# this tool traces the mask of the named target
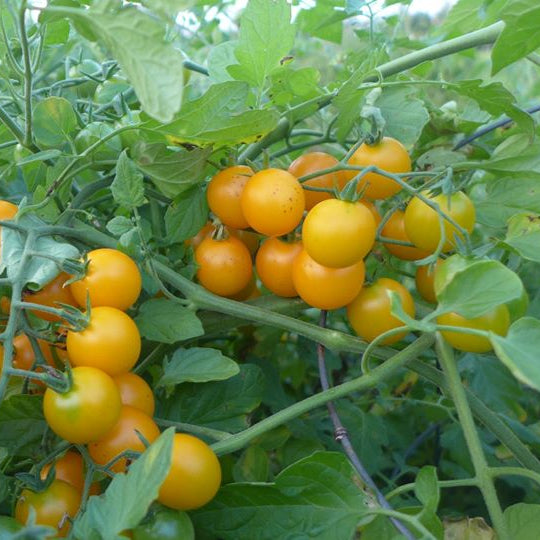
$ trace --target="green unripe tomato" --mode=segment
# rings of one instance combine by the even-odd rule
[[[189,517],[186,513],[169,509],[164,509],[155,514],[151,522],[139,526],[133,530],[133,540],[194,540],[195,536],[193,526]]]
[[[99,122],[94,122],[89,124],[82,130],[78,134],[75,139],[75,146],[78,153],[82,153],[86,149],[114,131],[110,125]],[[122,150],[122,143],[119,136],[114,136],[99,146],[89,157],[92,162],[117,160]],[[91,167],[98,170],[111,166],[103,166],[96,164]]]
[[[119,134],[123,149],[132,147],[141,139],[141,135],[140,130],[135,129],[131,129]],[[126,116],[122,117],[120,120],[115,123],[115,129],[134,124],[138,123],[140,118],[140,113],[136,111],[131,113],[131,120]]]
[[[529,297],[524,287],[522,293],[520,297],[511,301],[506,304],[509,314],[511,323],[522,317],[526,315],[529,305]]]
[[[86,77],[87,75],[91,75],[96,78],[102,77],[102,70],[100,64],[90,59],[85,59],[81,63],[71,67],[68,74],[69,78],[77,78]],[[93,96],[99,83],[89,77],[86,82],[80,84],[75,87],[78,96],[82,98],[88,98]]]
[[[100,84],[96,90],[95,94],[95,98],[96,102],[100,104],[104,104],[108,103],[114,99],[117,95],[128,90],[131,86],[127,80],[119,77],[114,77],[107,80]]]

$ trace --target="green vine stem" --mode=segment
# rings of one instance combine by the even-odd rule
[[[374,69],[376,75],[366,77],[365,82],[376,82],[381,79],[400,73],[426,62],[446,56],[460,51],[475,47],[494,43],[504,27],[504,23],[500,21],[489,26],[440,43],[429,46],[421,50],[410,53],[399,58],[380,65]],[[239,163],[244,163],[248,160],[253,160],[266,148],[286,137],[292,127],[291,122],[286,118],[282,118],[275,129],[259,141],[249,146],[239,157]],[[325,107],[331,103],[336,94],[330,94],[320,98],[319,108]]]
[[[444,340],[441,335],[437,333],[436,346],[437,354],[444,373],[448,381],[449,395],[454,402],[474,468],[479,488],[482,494],[495,530],[500,540],[510,540],[499,500],[495,489],[493,476],[488,466],[481,443],[458,371],[456,362],[451,348]]]
[[[159,418],[154,418],[154,421],[159,425],[165,427],[174,427],[177,431],[181,431],[205,437],[217,441],[221,441],[229,438],[233,436],[231,433],[226,432],[192,424],[182,422],[178,422]]]
[[[24,68],[24,89],[25,111],[25,123],[24,146],[29,148],[33,145],[32,98],[33,76],[32,69],[32,60],[26,30],[25,20],[27,7],[25,1],[23,1],[20,9],[19,18],[19,27],[20,39]]]
[[[468,479],[444,480],[439,480],[437,484],[439,488],[447,488],[470,487],[478,487],[478,482],[476,478],[466,478]],[[406,493],[415,489],[416,485],[415,483],[407,483],[399,486],[386,494],[386,499],[391,499],[400,495]]]

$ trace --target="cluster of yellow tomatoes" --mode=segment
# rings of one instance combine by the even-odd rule
[[[134,261],[122,252],[111,249],[97,249],[89,253],[85,277],[66,286],[69,275],[62,273],[37,293],[25,292],[25,300],[41,306],[58,307],[60,303],[85,309],[88,301],[91,307],[86,327],[82,330],[68,329],[66,337],[66,350],[55,347],[59,359],[69,366],[71,385],[67,392],[62,393],[51,388],[45,390],[43,402],[44,415],[50,430],[70,443],[86,446],[87,453],[103,472],[123,473],[136,454],[144,451],[147,443],[155,441],[161,432],[153,419],[155,404],[152,390],[145,380],[130,371],[137,362],[141,348],[141,338],[136,324],[125,311],[137,301],[141,290],[141,275]],[[173,445],[172,466],[159,492],[158,501],[171,508],[185,510],[200,507],[213,498],[220,486],[221,470],[217,457],[205,442],[189,434],[176,434]],[[23,488],[16,505],[14,518],[25,524],[33,507],[37,523],[57,527],[60,536],[66,536],[70,520],[78,512],[84,483],[83,459],[77,451],[71,450],[54,462],[55,478],[45,490],[38,492]],[[36,359],[27,336],[22,334],[14,339],[14,363],[17,368],[32,369]],[[52,323],[61,323],[59,316],[36,308],[33,314]],[[55,366],[48,342],[39,340],[46,361]],[[47,477],[50,464],[41,470],[42,479]],[[93,484],[89,494],[99,492],[98,484]]]
[[[204,287],[216,294],[235,299],[244,299],[253,294],[255,280],[250,251],[238,236],[253,231],[266,237],[256,253],[255,268],[260,282],[275,295],[286,297],[300,296],[311,307],[328,310],[346,307],[349,321],[355,332],[369,343],[389,330],[403,326],[402,322],[391,314],[391,292],[398,294],[404,311],[411,317],[415,316],[414,300],[408,290],[396,280],[382,277],[369,285],[364,284],[365,272],[364,259],[374,247],[378,227],[384,244],[390,253],[403,260],[414,261],[425,258],[438,250],[444,253],[455,249],[458,241],[464,241],[460,229],[471,233],[475,223],[475,207],[464,192],[434,195],[427,191],[411,198],[404,209],[396,208],[382,226],[376,202],[388,199],[403,189],[399,182],[372,169],[363,174],[357,184],[360,200],[341,200],[327,190],[341,190],[361,171],[340,168],[337,158],[323,152],[309,152],[296,159],[287,170],[270,168],[255,172],[248,166],[232,166],[217,173],[208,184],[207,197],[210,210],[225,229],[207,226],[193,243],[198,268],[197,278]],[[373,166],[406,180],[411,164],[409,154],[400,142],[389,136],[372,145],[361,144],[345,164],[363,168]],[[441,315],[438,322],[445,325],[468,326],[505,334],[509,323],[501,305],[499,312],[468,321],[456,313]],[[444,336],[457,348],[481,352],[490,348],[489,341],[479,336],[464,336],[455,332],[444,332]],[[416,278],[418,293],[429,302],[436,302],[433,284],[435,268],[419,265]],[[406,332],[391,334],[381,344],[391,344],[403,338]],[[436,206],[454,222],[441,218]],[[302,185],[297,178],[309,176]],[[493,316],[501,323],[493,325]]]

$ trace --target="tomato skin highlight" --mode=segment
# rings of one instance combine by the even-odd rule
[[[81,279],[72,283],[70,287],[72,293],[79,306],[86,308],[87,294],[89,295],[91,306],[96,307],[104,306],[117,308],[122,311],[126,310],[136,302],[140,294],[142,286],[142,280],[140,272],[136,264],[129,256],[118,250],[107,248],[102,248],[88,252],[89,263],[86,275]]]
[[[375,241],[376,225],[371,213],[364,205],[335,199],[331,199],[317,204],[306,216],[302,230],[302,239],[306,252],[318,263],[329,268],[342,268],[353,265],[364,258],[370,251]]]
[[[415,278],[416,287],[418,292],[423,299],[430,303],[436,303],[437,301],[434,286],[434,280],[437,269],[443,261],[442,259],[438,259],[436,265],[426,265],[417,267]]]
[[[123,452],[129,450],[140,452],[144,452],[146,447],[137,434],[138,431],[150,444],[156,440],[159,436],[160,432],[158,427],[149,415],[135,408],[124,404],[121,410],[119,419],[113,428],[101,439],[88,445],[88,450],[92,458],[97,464],[104,465],[108,463],[117,456]],[[114,472],[123,472],[127,469],[128,460],[125,458],[121,458],[114,463],[111,468]]]
[[[403,326],[403,322],[391,314],[391,300],[388,293],[392,291],[399,294],[404,311],[411,317],[415,317],[415,308],[413,299],[407,289],[397,281],[387,278],[379,278],[375,283],[362,289],[358,296],[347,307],[347,317],[356,334],[366,341],[371,342],[386,331]],[[407,335],[408,329],[402,333],[390,336],[381,341],[380,345],[389,345],[401,340]]]
[[[305,207],[305,196],[301,185],[293,175],[286,171],[278,169],[265,169],[253,175],[246,184],[241,199],[242,211],[251,228],[267,236],[281,236],[289,233],[300,223]]]
[[[205,442],[191,435],[180,433],[174,435],[171,468],[160,489],[158,497],[158,501],[168,507],[179,510],[191,510],[204,506],[216,495],[221,483],[221,467],[216,455]],[[179,489],[180,485],[184,489]]]
[[[15,509],[15,519],[24,525],[27,521],[30,513],[30,507],[34,508],[36,523],[40,525],[48,525],[57,529],[59,537],[65,537],[68,533],[71,525],[66,516],[74,517],[79,508],[81,500],[81,495],[74,487],[67,483],[60,480],[54,480],[50,486],[44,491],[39,493],[34,492],[28,489],[23,489],[17,501]]]
[[[68,355],[73,366],[88,366],[100,369],[112,376],[129,371],[138,360],[141,348],[141,339],[136,323],[126,314],[114,307],[100,307],[92,308],[88,326],[80,332],[68,331],[66,343]]]
[[[324,152],[309,152],[300,156],[291,163],[287,171],[297,178],[336,166],[340,163],[335,157]],[[347,182],[347,171],[343,170],[318,176],[302,183],[302,186],[311,186],[332,189],[336,187],[341,190]],[[312,191],[304,189],[305,201],[305,206],[306,210],[310,210],[317,204],[325,200],[333,198],[331,193]]]
[[[410,172],[412,167],[410,157],[404,146],[398,141],[390,137],[383,137],[380,142],[374,145],[362,144],[353,154],[349,159],[348,164],[362,167],[375,166],[387,172],[396,174]],[[403,189],[398,183],[391,179],[374,172],[368,172],[358,184],[358,192],[365,188],[364,196],[369,199],[385,199],[394,195]],[[347,178],[350,180],[356,176],[360,171],[347,171]]]
[[[293,262],[296,257],[302,250],[302,242],[287,243],[278,238],[272,237],[266,240],[258,251],[256,258],[256,267],[258,276],[265,287],[278,296],[285,297],[296,297],[297,293],[293,283],[292,272]]]
[[[205,238],[195,251],[195,259],[199,267],[196,275],[201,285],[215,294],[222,296],[232,296],[243,290],[249,283],[252,276],[252,263],[251,256],[246,246],[239,240],[232,236],[219,240],[215,240],[210,237]]]
[[[437,324],[490,331],[503,337],[507,334],[510,324],[510,317],[506,305],[500,305],[483,315],[469,320],[456,313],[452,312],[443,314],[437,317]],[[491,351],[493,347],[489,339],[479,336],[446,330],[440,331],[446,341],[456,349],[465,352],[482,353]]]
[[[302,250],[295,259],[293,265],[293,282],[298,294],[306,303],[315,308],[327,310],[338,309],[350,303],[357,295],[362,287],[365,276],[365,267],[362,260],[348,267],[342,268],[329,268],[321,265],[312,259],[306,251]]]
[[[119,390],[122,404],[131,406],[140,410],[152,417],[155,410],[155,399],[151,388],[143,378],[131,372],[126,372],[114,376],[113,379]]]
[[[63,481],[74,487],[78,492],[82,493],[84,486],[85,477],[84,476],[84,463],[81,454],[75,451],[70,450],[61,457],[54,461],[55,469],[55,479]],[[51,463],[44,466],[41,471],[40,478],[44,481],[47,477],[48,473],[52,466]]]
[[[121,406],[120,393],[112,378],[104,372],[96,368],[83,366],[72,368],[73,386],[67,393],[60,394],[48,387],[45,392],[43,402],[43,410],[45,418],[49,426],[57,435],[71,443],[84,444],[96,441],[103,437],[116,423],[120,415]]]
[[[394,212],[381,230],[382,236],[388,238],[396,240],[411,242],[405,230],[404,212],[398,209]],[[397,258],[410,261],[422,259],[429,256],[430,252],[415,247],[411,247],[388,243],[382,243],[388,251]]]
[[[38,304],[49,307],[60,308],[60,303],[75,306],[78,304],[72,294],[69,286],[64,287],[65,282],[69,280],[70,276],[63,272],[55,278],[40,290],[35,292],[31,291],[26,291],[23,296],[24,301]],[[61,318],[51,313],[37,310],[32,310],[33,314],[41,319],[52,322],[59,322]]]
[[[243,214],[241,204],[241,198],[244,187],[248,180],[255,172],[248,166],[238,165],[223,170],[217,173],[211,180],[208,185],[207,192],[207,199],[210,210],[218,217],[223,224],[238,229],[243,229],[248,228],[249,224]]]
[[[441,239],[441,227],[438,213],[417,197],[413,197],[407,206],[405,213],[405,229],[408,236],[416,246],[431,253],[435,252]],[[449,197],[442,194],[431,197],[428,192],[422,192],[423,195],[439,205],[440,209],[469,233],[473,230],[475,222],[475,208],[472,202],[466,194],[460,191],[453,194]],[[442,251],[447,253],[456,247],[455,235],[463,240],[462,236],[453,225],[444,219],[445,242]]]

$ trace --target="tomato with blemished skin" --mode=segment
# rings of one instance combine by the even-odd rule
[[[405,230],[404,216],[404,212],[398,209],[391,216],[383,227],[381,231],[382,236],[390,239],[411,242]],[[391,254],[400,259],[409,261],[422,259],[428,257],[430,253],[428,251],[422,250],[416,247],[411,247],[395,244],[382,242],[384,245]]]
[[[94,462],[100,465],[105,465],[122,453],[129,450],[142,453],[146,449],[145,445],[138,435],[137,432],[150,444],[158,438],[160,433],[159,429],[151,417],[140,410],[130,406],[124,405],[121,410],[119,419],[113,428],[101,439],[88,445],[88,450]],[[115,472],[125,472],[129,461],[125,458],[121,458],[114,463],[110,468]]]
[[[191,435],[178,433],[174,435],[171,466],[168,474],[159,490],[158,501],[168,507],[179,510],[191,510],[204,506],[216,495],[221,483],[221,468],[217,457],[210,447],[203,441]]]
[[[78,511],[81,501],[81,495],[73,486],[60,480],[54,480],[48,488],[41,492],[37,493],[27,489],[23,489],[17,501],[15,509],[15,516],[16,520],[25,525],[30,515],[30,508],[34,509],[36,525],[47,525],[56,528],[60,537],[65,537],[68,533],[71,525],[68,516],[73,518]]]
[[[84,463],[82,457],[78,452],[70,450],[63,456],[54,461],[55,469],[54,479],[61,480],[75,487],[79,492],[83,492],[84,482]],[[41,479],[45,480],[53,464],[49,463],[42,468],[40,475]]]
[[[231,296],[237,294],[248,285],[252,276],[252,263],[251,256],[246,246],[239,240],[232,236],[220,240],[206,237],[195,251],[195,259],[198,265],[197,278],[200,284],[208,290],[220,296]]]
[[[380,142],[373,145],[363,144],[357,149],[349,159],[348,164],[362,167],[375,166],[387,172],[396,174],[410,172],[411,170],[411,162],[409,154],[403,145],[398,141],[390,137],[383,137]],[[378,173],[372,172],[368,172],[358,184],[358,192],[365,188],[364,196],[370,199],[385,199],[399,192],[402,188],[397,182]],[[361,171],[347,171],[347,177],[349,180],[355,177]]]
[[[392,329],[404,326],[403,322],[391,314],[391,299],[389,293],[394,292],[399,295],[403,309],[410,317],[415,317],[415,308],[413,299],[407,289],[397,281],[387,278],[379,278],[375,283],[362,289],[358,296],[347,307],[347,315],[350,323],[357,335],[366,341],[371,342],[384,333]],[[408,329],[402,333],[390,336],[381,341],[380,345],[387,345],[392,344],[404,338],[408,332]]]
[[[405,230],[412,243],[418,247],[431,253],[435,252],[441,239],[441,226],[439,214],[432,208],[416,196],[408,203],[405,213]],[[441,211],[450,217],[459,225],[469,233],[473,230],[475,222],[475,208],[472,202],[466,194],[460,191],[449,196],[444,194],[432,196],[427,192],[421,193],[434,203],[438,204]],[[453,224],[444,219],[445,240],[442,251],[447,252],[456,247],[456,236],[463,240],[462,236]]]
[[[344,268],[331,268],[323,266],[314,261],[305,250],[302,250],[295,259],[293,265],[293,283],[298,294],[306,303],[315,308],[327,310],[338,309],[350,303],[357,295],[362,287],[365,276],[365,268],[363,260]]]
[[[48,425],[57,435],[71,443],[84,444],[101,439],[116,423],[120,415],[121,405],[120,393],[112,378],[104,372],[96,368],[83,366],[72,368],[73,385],[68,392],[60,393],[50,388],[45,391],[43,402],[44,415]]]
[[[269,236],[279,236],[287,234],[297,227],[302,218],[305,207],[305,196],[301,185],[291,173],[278,169],[265,169],[251,176],[244,188],[241,199],[242,211],[251,228],[260,233]]]
[[[316,172],[334,167],[340,162],[333,156],[324,152],[309,152],[300,156],[292,162],[288,169],[291,174],[297,178],[311,174]],[[324,174],[303,182],[301,186],[308,186],[332,189],[337,188],[341,190],[347,181],[346,171],[336,171],[338,172]],[[332,193],[312,191],[304,189],[306,211],[309,210],[321,201],[333,198]]]
[[[268,239],[263,243],[256,256],[256,267],[258,276],[265,287],[278,296],[287,297],[293,297],[297,296],[292,277],[292,268],[294,260],[298,254],[302,251],[302,242],[293,242],[289,243],[274,237]]]
[[[120,392],[121,400],[123,405],[128,405],[138,409],[144,412],[151,417],[154,413],[155,409],[155,399],[151,388],[143,378],[131,372],[115,375],[113,378]]]
[[[38,304],[45,306],[57,308],[61,308],[60,304],[65,304],[77,307],[77,303],[72,294],[69,286],[64,287],[64,285],[71,277],[67,274],[63,272],[38,291],[25,291],[23,298],[25,301]],[[39,318],[52,322],[59,322],[61,318],[51,313],[32,309],[32,313]]]
[[[229,236],[233,236],[241,241],[245,245],[252,256],[255,254],[259,246],[259,234],[249,230],[235,229],[227,226],[225,229]],[[201,244],[204,239],[212,235],[217,228],[212,223],[208,222],[203,227],[195,236],[187,240],[186,239],[186,244],[192,246],[194,250]]]
[[[254,173],[250,167],[241,165],[237,165],[223,170],[217,173],[211,180],[208,185],[207,192],[207,199],[210,210],[218,217],[223,224],[238,229],[248,228],[249,224],[243,214],[241,204],[241,198],[244,187],[248,180]]]
[[[115,308],[102,306],[91,309],[89,322],[85,329],[78,331],[69,330],[67,336],[66,343],[68,355],[72,365],[77,366],[88,366],[100,369],[112,376],[129,371],[137,362],[141,348],[141,338],[137,327],[133,319],[123,312]]]
[[[437,317],[437,324],[441,325],[489,331],[502,336],[507,334],[510,323],[510,317],[506,305],[500,305],[485,314],[475,318],[467,319],[457,313],[453,312],[443,314]],[[489,339],[481,336],[472,335],[449,330],[441,330],[441,333],[446,341],[456,349],[466,352],[483,353],[492,350],[492,345]]]
[[[442,259],[438,259],[436,265],[426,265],[417,267],[415,278],[416,288],[421,297],[428,302],[433,303],[437,302],[434,286],[434,281],[437,268],[443,263]]]
[[[141,274],[136,264],[129,256],[118,250],[107,248],[101,248],[89,252],[87,256],[89,261],[86,275],[81,279],[72,283],[69,288],[79,306],[86,308],[88,294],[92,307],[108,306],[124,311],[133,305],[138,298],[141,291],[142,283]]]
[[[364,258],[370,252],[375,240],[376,224],[370,211],[362,204],[335,199],[330,199],[317,204],[306,216],[302,229],[302,239],[304,248],[311,258],[321,265],[332,268],[342,268],[353,265]]]

